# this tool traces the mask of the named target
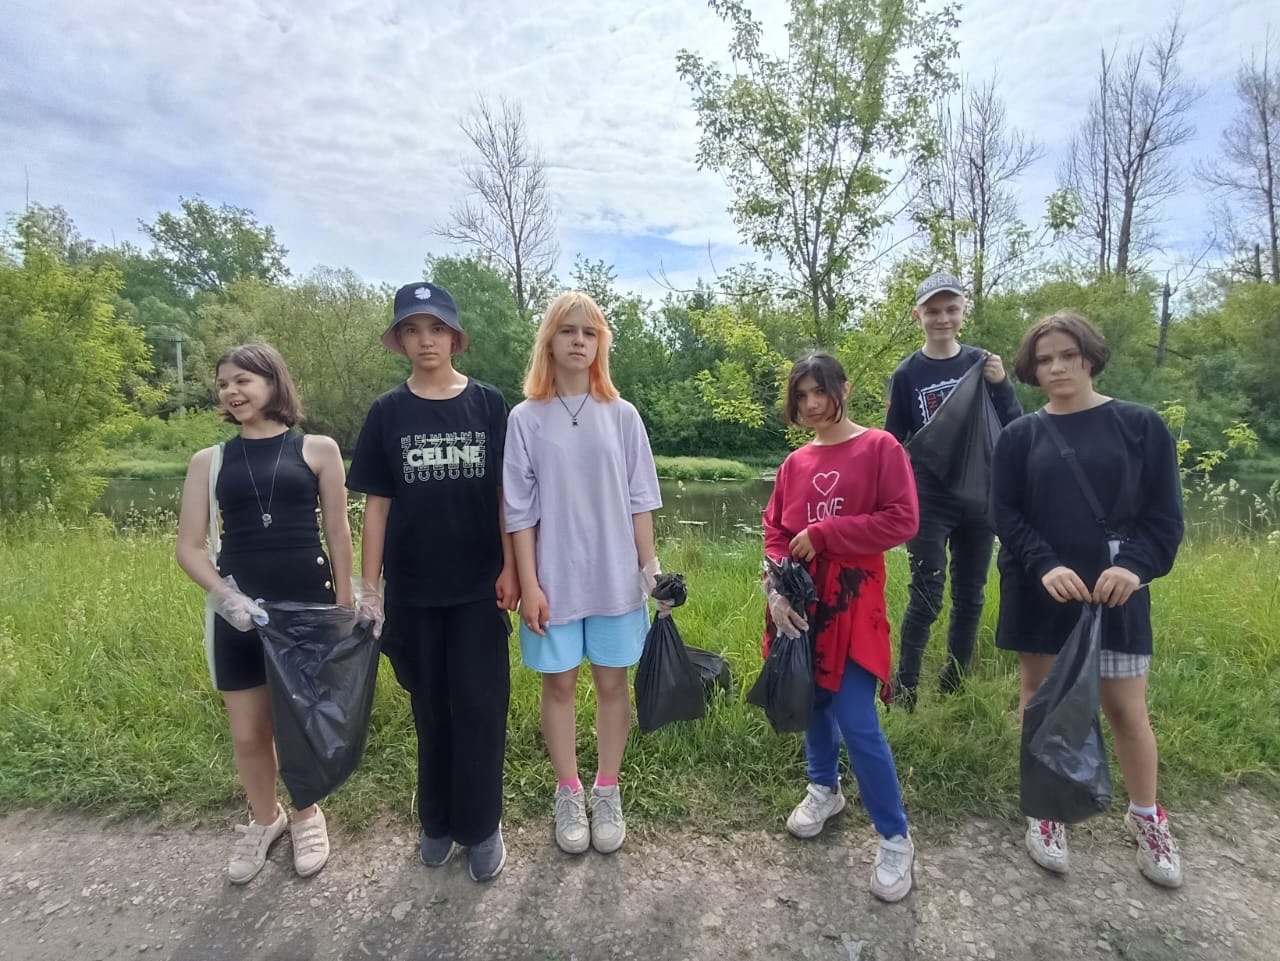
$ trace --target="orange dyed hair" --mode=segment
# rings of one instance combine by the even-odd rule
[[[552,354],[552,337],[573,311],[581,311],[590,326],[596,330],[598,339],[597,354],[589,369],[590,394],[598,401],[606,402],[618,399],[619,393],[610,378],[608,358],[613,336],[600,308],[590,296],[580,291],[570,291],[559,296],[549,306],[537,332],[523,385],[524,397],[535,400],[546,401],[555,397],[555,372]]]

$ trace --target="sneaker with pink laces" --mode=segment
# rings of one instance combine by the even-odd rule
[[[1062,874],[1068,872],[1069,858],[1065,825],[1059,822],[1029,818],[1025,839],[1027,849],[1033,861],[1043,868],[1053,873]]]
[[[1126,812],[1124,820],[1127,831],[1137,843],[1137,864],[1143,876],[1153,883],[1164,887],[1177,888],[1182,885],[1182,869],[1178,848],[1170,830],[1165,810],[1157,804],[1156,816],[1137,815],[1131,810]]]

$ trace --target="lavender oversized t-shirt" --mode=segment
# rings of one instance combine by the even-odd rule
[[[662,501],[648,436],[638,411],[627,401],[600,402],[586,394],[548,401],[525,400],[511,411],[507,428],[503,474],[506,530],[511,533],[537,526],[537,578],[548,600],[551,624],[562,624],[590,616],[614,616],[632,611],[644,604],[631,515],[659,509]],[[570,414],[581,406],[575,427]]]

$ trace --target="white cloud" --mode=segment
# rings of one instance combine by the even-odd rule
[[[252,207],[290,249],[294,269],[305,271],[318,263],[349,265],[369,279],[395,281],[418,274],[424,255],[450,249],[430,232],[458,195],[464,145],[456,122],[478,94],[517,98],[546,157],[560,208],[565,267],[581,238],[628,259],[688,247],[672,271],[684,281],[708,273],[706,246],[721,269],[743,253],[725,209],[728,191],[716,175],[696,170],[697,126],[673,59],[682,46],[724,60],[728,32],[702,3],[664,0],[639,7],[627,0],[573,0],[537,8],[512,0],[290,4],[249,0],[150,5],[100,0],[91,11],[71,0],[10,0],[0,56],[0,210],[20,209],[29,172],[33,200],[64,204],[87,234],[104,240],[137,238],[136,223],[190,193]],[[1166,0],[1062,3],[974,1],[962,13],[960,69],[977,79],[998,72],[1011,121],[1038,136],[1047,153],[1023,184],[1026,207],[1035,213],[1053,185],[1057,160],[1090,95],[1099,46],[1125,48],[1166,22]],[[1221,95],[1271,10],[1259,0],[1242,0],[1227,7],[1196,0],[1185,7],[1185,70]],[[1170,237],[1198,238],[1204,203],[1195,192],[1170,207]],[[1201,131],[1188,157],[1210,155],[1226,117],[1218,109],[1197,115]],[[773,38],[780,36],[786,4],[774,0],[757,6]],[[657,263],[624,274],[650,294]]]

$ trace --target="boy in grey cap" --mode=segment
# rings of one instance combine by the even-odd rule
[[[919,533],[907,545],[911,563],[911,586],[901,630],[898,670],[893,684],[894,702],[913,711],[921,664],[931,628],[942,608],[949,547],[952,609],[948,638],[949,657],[938,685],[943,694],[957,691],[973,654],[994,538],[986,515],[965,508],[928,470],[913,463],[920,509]],[[985,358],[984,374],[990,396],[1003,426],[1023,413],[999,356],[970,345],[960,344],[957,339],[965,320],[967,304],[961,280],[949,273],[934,273],[917,287],[913,316],[924,332],[924,345],[901,363],[891,378],[885,429],[904,444],[928,423],[968,369]]]

